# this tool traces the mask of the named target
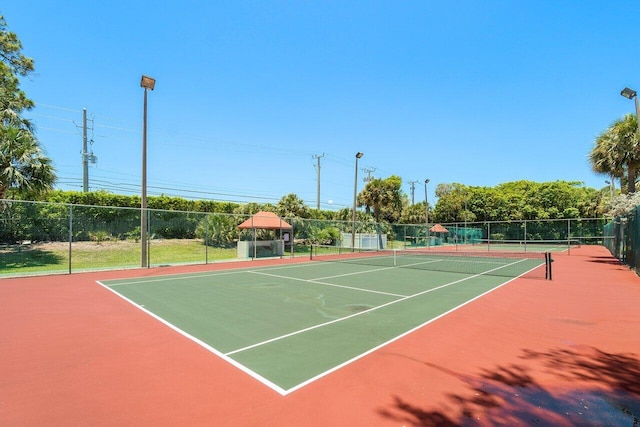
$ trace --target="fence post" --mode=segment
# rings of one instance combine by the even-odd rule
[[[69,232],[68,236],[69,244],[68,269],[68,273],[71,274],[72,272],[72,251],[73,229],[73,205],[69,203]]]
[[[567,239],[568,251],[568,255],[572,254],[571,253],[571,241],[570,237],[571,233],[571,229],[570,224],[571,220],[569,219],[567,219]]]
[[[204,240],[205,250],[205,265],[208,264],[208,244],[209,224],[209,218],[210,214],[206,213],[204,218],[205,222],[205,236]]]

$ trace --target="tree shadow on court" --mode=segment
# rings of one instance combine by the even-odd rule
[[[544,352],[524,350],[521,356],[522,363],[483,369],[475,375],[457,372],[425,362],[424,365],[456,378],[468,388],[468,392],[461,394],[452,393],[446,394],[446,407],[435,410],[415,405],[398,396],[394,396],[394,402],[378,412],[385,418],[410,426],[433,427],[488,425],[553,425],[576,426],[640,426],[640,361],[636,355],[609,353],[590,347],[582,349],[554,349]],[[536,376],[544,377],[553,387],[543,386]]]
[[[601,256],[590,256],[588,261],[594,263],[606,264],[611,265],[623,267],[625,267],[625,265],[620,261],[617,258]]]

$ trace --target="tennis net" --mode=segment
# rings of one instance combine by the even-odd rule
[[[472,242],[473,249],[480,250],[511,250],[523,252],[553,252],[566,251],[572,248],[579,248],[581,244],[580,240],[576,239],[539,240],[515,240],[493,239],[474,239]]]
[[[552,261],[550,252],[486,251],[488,252],[469,251],[414,249],[404,249],[382,250],[351,248],[321,245],[315,245],[311,247],[310,256],[311,260],[316,261],[338,262],[373,266],[407,268],[436,271],[461,273],[471,275],[481,275],[536,278],[552,280]]]

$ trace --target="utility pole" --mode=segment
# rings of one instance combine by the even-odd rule
[[[87,124],[88,121],[87,116],[87,112],[86,108],[83,108],[83,120],[82,125],[83,141],[83,145],[81,155],[82,155],[83,173],[83,192],[89,192],[89,178],[88,167],[89,163],[96,164],[97,157],[93,154],[93,150],[89,151],[88,147],[88,143],[93,144],[93,139],[88,140],[88,130],[93,131],[93,128],[89,128]],[[77,128],[81,126],[76,125]]]
[[[415,184],[419,182],[420,181],[416,180],[414,181],[410,181],[409,183],[411,187],[411,203],[413,206],[414,202],[415,186]]]
[[[320,172],[321,168],[320,159],[325,156],[324,152],[322,155],[314,155],[313,158],[318,160],[317,161],[317,167],[316,165],[317,172],[317,202],[316,207],[318,211],[320,208]]]
[[[369,182],[373,180],[375,178],[371,176],[371,173],[375,171],[377,169],[375,168],[370,169],[366,168],[362,168],[362,171],[366,173],[367,173],[367,177],[364,177],[363,180],[365,182]]]
[[[87,113],[86,108],[83,108],[83,148],[82,152],[83,174],[83,192],[88,192],[88,163],[87,140]]]

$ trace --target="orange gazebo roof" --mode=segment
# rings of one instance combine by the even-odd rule
[[[258,212],[238,226],[241,229],[292,229],[292,226],[282,219],[275,214],[271,212],[260,211]]]

